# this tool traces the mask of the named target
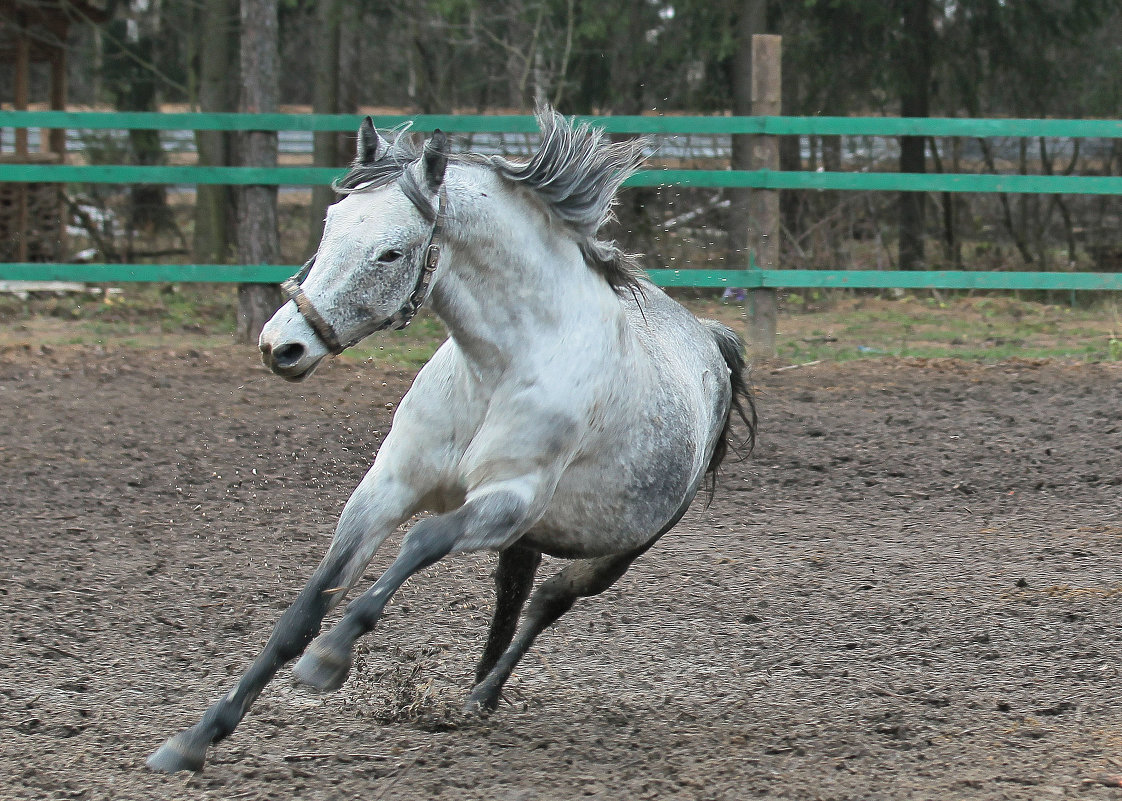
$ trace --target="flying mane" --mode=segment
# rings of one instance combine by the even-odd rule
[[[586,123],[574,124],[548,106],[537,109],[536,116],[542,139],[537,151],[525,162],[514,162],[503,157],[466,154],[455,157],[457,161],[488,165],[504,178],[535,193],[550,212],[573,230],[585,262],[617,290],[637,287],[639,277],[635,257],[624,252],[615,242],[597,239],[600,229],[613,218],[612,207],[616,193],[624,181],[637,170],[643,159],[644,139],[634,139],[617,143],[607,142],[602,131]],[[411,138],[399,132],[380,159],[368,164],[355,163],[347,174],[336,182],[335,189],[344,193],[385,186],[397,179],[422,154]]]

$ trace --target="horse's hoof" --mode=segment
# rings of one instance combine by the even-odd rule
[[[209,742],[197,734],[190,728],[169,739],[146,760],[146,767],[155,772],[172,773],[180,771],[201,771],[204,765],[206,753]]]
[[[329,643],[323,643],[318,639],[312,642],[293,669],[294,678],[299,683],[323,692],[333,692],[342,686],[349,674],[352,662],[351,649],[344,650],[333,646]]]
[[[487,717],[495,710],[498,704],[499,693],[481,692],[477,688],[469,696],[463,708],[463,715],[470,717]]]

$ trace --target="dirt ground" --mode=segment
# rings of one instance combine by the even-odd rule
[[[490,614],[492,556],[449,559],[408,583],[360,651],[355,673],[339,693],[321,698],[295,689],[283,671],[233,737],[213,749],[203,774],[164,776],[145,771],[145,756],[230,687],[321,555],[342,504],[371,461],[410,374],[336,362],[301,386],[269,376],[246,349],[161,350],[60,347],[0,351],[0,642],[0,797],[110,799],[741,799],[750,797],[806,799],[1122,799],[1122,367],[1107,365],[870,361],[755,374],[762,422],[760,447],[748,461],[728,463],[712,505],[699,502],[680,525],[605,595],[583,602],[542,638],[510,682],[503,706],[486,721],[458,716]],[[368,578],[391,556],[381,553]]]

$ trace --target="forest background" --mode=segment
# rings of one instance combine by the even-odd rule
[[[1122,0],[625,0],[600,4],[581,0],[423,0],[400,4],[380,0],[110,0],[106,22],[71,26],[68,85],[70,107],[152,110],[444,113],[519,113],[547,101],[566,114],[749,114],[752,34],[782,34],[784,115],[1118,118],[1122,109]],[[782,195],[781,267],[1122,270],[1119,197],[784,191]],[[189,197],[190,213],[177,213],[166,186],[90,187],[73,207],[106,261],[179,256],[207,264],[238,260],[239,223],[251,218],[279,232],[275,244],[254,255],[253,261],[298,263],[315,249],[325,206],[335,198],[329,187],[292,194],[278,213],[276,188],[201,187]],[[1122,140],[790,136],[781,138],[781,169],[1122,174]],[[745,190],[629,189],[619,210],[620,239],[645,255],[645,267],[745,267],[743,228],[737,215]],[[152,165],[176,158],[157,132],[132,131],[124,139],[87,132],[81,159]],[[276,137],[201,131],[193,135],[198,164],[237,164],[278,157]],[[747,137],[686,144],[669,150],[656,139],[651,156],[681,166],[745,166]],[[306,157],[319,165],[343,165],[353,152],[352,136],[317,133]],[[18,0],[22,4],[81,8],[64,0]],[[11,97],[11,75],[0,75],[0,98]],[[39,92],[46,75],[32,73],[33,97]]]

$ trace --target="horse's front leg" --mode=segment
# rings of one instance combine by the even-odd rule
[[[533,504],[532,495],[521,482],[505,482],[501,485],[470,493],[464,505],[453,512],[419,521],[406,535],[398,557],[370,589],[351,603],[336,626],[313,641],[292,671],[297,680],[322,691],[333,691],[342,685],[350,671],[353,645],[358,638],[373,630],[387,603],[410,576],[454,551],[462,552],[504,548],[518,538],[530,524]]]
[[[298,656],[318,632],[325,615],[338,604],[357,580],[384,539],[413,512],[419,495],[404,482],[389,479],[376,464],[356,489],[344,509],[328,552],[292,605],[282,614],[261,653],[229,693],[208,708],[198,723],[166,741],[146,762],[150,769],[165,772],[202,769],[208,746],[230,735],[265,686],[282,666]]]

